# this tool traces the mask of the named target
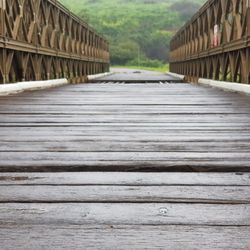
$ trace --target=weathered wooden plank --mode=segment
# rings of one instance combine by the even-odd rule
[[[237,95],[232,96],[228,95],[219,94],[215,95],[208,92],[202,94],[198,94],[193,92],[182,94],[182,90],[174,90],[173,94],[166,92],[162,91],[158,94],[159,93],[151,94],[155,92],[152,88],[147,92],[141,92],[141,89],[134,88],[133,92],[127,92],[122,90],[115,92],[110,90],[109,93],[97,92],[89,92],[91,91],[81,92],[81,91],[73,93],[70,95],[63,95],[59,93],[53,95],[45,93],[44,95],[32,95],[26,96],[20,95],[15,98],[13,97],[5,98],[7,97],[1,97],[1,102],[4,106],[4,101],[12,100],[20,103],[22,99],[26,101],[43,101],[55,99],[55,104],[64,98],[68,102],[72,98],[77,98],[71,103],[75,103],[76,100],[81,100],[81,96],[86,96],[86,99],[82,100],[83,101],[96,100],[101,101],[101,99],[108,100],[110,97],[112,100],[120,98],[121,96],[120,101],[125,102],[126,98],[130,101],[134,100],[141,101],[146,100],[143,98],[148,98],[149,100],[154,101],[158,98],[164,104],[164,97],[168,99],[166,104],[170,103],[174,104],[177,100],[179,103],[182,98],[185,102],[189,101],[190,105],[196,105],[196,102],[202,102],[204,105],[209,100],[215,100],[215,103],[212,104],[212,106],[217,105],[221,106],[222,104],[237,106],[245,106],[249,105],[246,97],[242,97],[242,99],[237,103]],[[190,102],[190,96],[194,97],[193,103]],[[154,103],[152,102],[148,104],[161,105],[156,102]],[[135,94],[139,92],[142,94],[139,97],[137,94]],[[119,105],[119,102],[116,104]]]
[[[22,100],[24,101],[20,102],[14,100],[11,102],[5,101],[0,102],[0,106],[3,102],[6,105],[10,105],[14,108],[17,105],[27,105],[52,106],[65,105],[74,107],[75,106],[80,105],[84,106],[93,105],[100,105],[98,106],[107,105],[112,106],[121,105],[126,106],[135,106],[133,105],[143,106],[155,104],[157,107],[157,103],[159,105],[167,105],[171,106],[182,105],[182,106],[197,105],[209,106],[210,102],[216,102],[213,100],[207,100],[207,102],[182,102],[180,99],[179,103],[177,100],[174,102],[161,101],[153,100],[150,102],[146,102],[147,98],[145,96],[144,100],[140,101],[128,101],[124,100],[123,102],[118,100],[114,100],[110,101],[108,100],[94,101],[96,100],[89,101],[84,99],[85,101],[81,100],[77,101],[76,99],[75,102],[69,100],[64,102],[61,98],[61,101],[53,102],[53,97],[50,102],[45,100],[43,101],[37,102],[30,100],[32,101],[28,101]],[[214,104],[221,105],[230,107],[230,102],[218,102]],[[238,105],[243,105],[239,101]],[[249,108],[249,105],[244,106]]]
[[[233,128],[237,129],[242,127],[243,129],[247,127],[249,123],[247,122],[233,122],[229,123],[213,122],[191,122],[193,123],[185,122],[152,122],[154,121],[147,122],[143,122],[143,123],[139,121],[133,122],[119,121],[121,122],[78,122],[74,123],[70,122],[64,123],[45,123],[47,122],[41,123],[31,123],[27,121],[22,123],[20,122],[14,123],[4,123],[0,124],[0,128],[8,127],[13,128],[28,127],[32,128],[33,127],[45,127],[50,128],[57,127],[55,128],[62,127],[79,127],[84,128],[85,126],[108,127],[114,126],[115,127],[125,127],[130,126],[138,128],[139,127],[144,127],[146,128],[154,126],[170,128],[176,127],[177,128],[191,128],[195,129],[204,128],[211,129],[220,127],[221,128]]]
[[[175,99],[179,101],[182,97],[187,102],[191,96],[195,98],[195,100],[202,100],[202,98],[207,100],[211,99],[215,99],[222,102],[228,101],[227,104],[229,104],[229,101],[234,102],[233,105],[237,105],[242,104],[246,105],[249,103],[245,102],[248,98],[243,96],[239,103],[236,103],[237,95],[232,95],[228,94],[224,95],[220,93],[215,94],[207,92],[201,93],[200,94],[195,92],[175,89],[171,92],[167,92],[163,90],[159,90],[159,92],[155,91],[154,89],[150,89],[146,92],[142,92],[142,89],[138,89],[134,88],[133,91],[119,90],[115,91],[109,90],[105,91],[101,90],[99,92],[87,91],[81,91],[64,94],[60,94],[60,92],[53,94],[47,92],[42,95],[41,94],[37,95],[36,94],[32,95],[20,95],[13,97],[9,96],[9,98],[1,97],[1,100],[8,100],[12,99],[20,102],[22,98],[27,101],[32,100],[36,101],[39,100],[50,100],[54,98],[56,102],[61,100],[59,99],[64,98],[68,101],[71,98],[76,97],[76,100],[80,100],[82,95],[86,95],[86,100],[91,100],[105,98],[103,99],[116,98],[121,97],[121,100],[125,100],[127,98],[130,100],[134,99],[137,100],[142,100],[146,97],[153,99],[159,98],[163,101],[165,96],[171,101]],[[136,95],[140,90],[140,96]],[[213,106],[219,103],[217,102],[211,105]],[[185,93],[181,92],[185,91]],[[158,104],[154,103],[156,105]]]
[[[149,104],[160,104],[157,102],[153,102],[159,99],[160,103],[165,101],[167,103],[175,103],[176,101],[180,102],[183,98],[184,103],[187,102],[194,105],[196,102],[207,103],[207,101],[212,100],[216,101],[215,104],[220,103],[220,104],[225,102],[230,105],[230,102],[235,102],[238,98],[237,94],[233,96],[227,95],[205,95],[207,94],[199,95],[192,94],[188,95],[183,95],[179,93],[174,94],[170,95],[161,91],[161,94],[143,93],[139,96],[134,91],[134,94],[130,92],[121,96],[122,91],[115,93],[106,94],[98,93],[100,94],[89,93],[85,93],[68,95],[58,96],[56,95],[52,96],[48,95],[40,96],[35,96],[31,95],[25,96],[20,95],[13,98],[12,97],[13,101],[35,101],[33,102],[42,101],[52,101],[53,97],[55,99],[55,103],[59,102],[64,97],[66,102],[70,101],[74,97],[76,98],[70,103],[76,103],[76,101],[81,101],[82,94],[86,96],[83,101],[96,101],[98,102],[103,100],[107,100],[112,99],[109,101],[118,100],[125,102],[127,98],[128,102],[139,101],[145,101],[144,99],[145,97],[150,101]],[[247,101],[247,97],[242,97],[238,104],[248,104],[243,101]],[[10,99],[9,97],[2,97],[0,101],[9,101]],[[192,100],[190,100],[190,96],[192,96]],[[167,101],[166,97],[169,97]],[[119,105],[119,102],[115,103]],[[136,89],[133,90],[136,91]]]
[[[48,126],[49,127],[44,126],[38,127],[34,130],[34,127],[24,127],[20,126],[12,127],[2,127],[0,131],[0,136],[4,136],[7,132],[11,132],[12,135],[24,135],[35,136],[39,135],[44,136],[48,135],[48,136],[62,133],[73,134],[83,134],[89,135],[94,132],[95,133],[105,135],[109,135],[113,132],[119,134],[126,134],[135,133],[139,135],[148,133],[154,135],[159,136],[159,134],[166,135],[180,134],[180,133],[184,135],[189,134],[206,134],[208,135],[217,133],[221,135],[230,133],[233,135],[237,134],[242,136],[250,132],[250,128],[240,128],[242,127],[234,128],[224,127],[220,128],[214,127],[215,128],[201,127],[186,127],[168,128],[163,126],[159,127],[142,126],[132,127],[134,126],[126,127],[113,126],[110,124],[106,126],[83,126],[85,127],[77,126],[66,127]]]
[[[71,160],[74,159],[77,161],[85,160],[86,161],[104,160],[123,161],[137,160],[144,161],[152,160],[159,161],[177,161],[181,159],[184,160],[190,160],[199,159],[205,161],[211,159],[224,161],[226,159],[231,160],[246,159],[250,159],[250,152],[240,152],[232,153],[222,152],[218,153],[212,152],[213,153],[207,152],[174,152],[121,152],[104,152],[76,152],[78,153],[70,152],[56,152],[52,154],[49,153],[35,152],[32,154],[34,158],[52,159],[54,155],[59,159],[63,161],[67,159]],[[0,155],[2,161],[9,158],[24,160],[28,159],[28,157],[22,154],[22,152],[14,154],[11,152],[1,152]]]
[[[211,89],[207,88],[196,89],[191,86],[180,85],[179,87],[167,85],[163,86],[152,85],[144,86],[147,84],[137,85],[129,85],[119,86],[119,84],[115,85],[111,85],[105,88],[103,88],[101,84],[97,84],[94,89],[87,86],[80,86],[79,88],[70,86],[64,89],[63,88],[52,91],[40,91],[35,93],[31,95],[28,93],[23,93],[17,96],[19,99],[20,97],[27,98],[39,98],[37,97],[47,98],[51,96],[58,96],[69,97],[73,96],[79,97],[83,94],[94,96],[108,96],[112,95],[115,96],[122,92],[126,96],[135,96],[140,99],[142,96],[147,94],[150,96],[164,96],[162,95],[171,96],[184,97],[188,98],[188,96],[192,95],[195,97],[207,96],[207,98],[219,98],[230,99],[236,98],[238,94],[229,92],[227,93],[223,91],[211,91]],[[242,95],[242,100],[248,99],[246,95]],[[1,99],[7,99],[5,95]],[[137,95],[138,91],[140,91],[140,95]]]
[[[77,114],[81,113],[85,114],[92,113],[90,114],[108,113],[117,112],[121,111],[125,113],[131,114],[136,113],[154,113],[177,114],[234,114],[248,114],[250,111],[247,105],[238,106],[240,105],[230,105],[231,108],[228,108],[228,105],[224,106],[220,105],[221,106],[210,105],[212,106],[188,105],[189,106],[177,105],[159,105],[155,104],[145,106],[141,105],[85,105],[78,105],[80,106],[72,105],[40,105],[42,106],[35,105],[31,107],[28,105],[21,105],[17,107],[17,105],[10,105],[0,104],[0,114],[13,113],[16,109],[16,113],[39,113],[37,114],[46,113],[64,113]],[[72,111],[72,106],[75,108]]]
[[[36,137],[32,137],[29,141],[24,139],[23,141],[18,139],[13,138],[13,141],[0,141],[0,151],[5,152],[50,152],[103,152],[103,150],[115,152],[186,152],[250,152],[250,141],[220,141],[218,138],[218,141],[191,141],[193,140],[187,141],[149,141],[145,142],[141,141],[117,140],[87,140],[81,139],[69,140],[65,137],[57,141],[51,140],[47,140],[46,137],[40,140]]]
[[[128,90],[127,85],[128,84],[120,84],[110,83],[106,82],[108,83],[85,84],[86,86],[83,90],[81,86],[76,86],[73,88],[70,86],[63,86],[58,89],[59,92],[64,94],[65,93],[69,93],[83,91],[98,91],[110,90],[115,91],[119,89],[120,90],[133,91],[132,89],[134,88],[141,89],[142,92],[151,89],[159,89],[167,91],[169,90],[169,91],[177,89],[183,90],[187,89],[188,91],[199,92],[203,92],[207,91],[213,93],[224,93],[225,95],[225,92],[221,90],[213,89],[210,87],[189,85],[189,83],[175,84],[159,84],[155,83],[139,84],[135,83],[133,84],[129,84],[130,88]],[[46,93],[45,89],[40,91],[36,94]],[[53,93],[57,92],[57,90],[53,90],[49,93]],[[231,92],[228,93],[235,96],[235,93]],[[25,93],[21,95],[27,95],[27,93]],[[183,93],[185,93],[184,90]]]
[[[130,135],[129,133],[125,135],[101,135],[97,136],[93,134],[94,135],[83,135],[79,134],[71,135],[67,135],[66,132],[63,136],[63,134],[58,135],[42,136],[30,137],[26,135],[21,135],[17,136],[7,135],[1,136],[1,141],[34,141],[35,138],[37,142],[43,140],[52,141],[74,140],[84,141],[82,140],[89,141],[141,141],[145,143],[148,142],[178,142],[203,141],[211,141],[209,142],[223,141],[227,142],[230,141],[235,141],[250,142],[250,135],[240,135],[234,134],[229,137],[228,135],[222,135],[218,134],[210,135],[204,135],[200,134],[196,135],[182,135],[176,134],[170,135],[154,136],[149,134],[141,135]]]
[[[184,100],[182,99],[178,100],[176,99],[171,101],[166,99],[162,100],[159,100],[156,98],[152,100],[150,98],[148,101],[146,97],[143,99],[124,99],[118,98],[114,99],[108,98],[106,100],[100,97],[100,100],[96,100],[96,98],[90,99],[81,98],[79,99],[75,99],[69,98],[69,100],[63,100],[63,98],[58,99],[56,102],[53,98],[49,99],[38,99],[37,101],[33,99],[26,100],[22,100],[21,103],[25,105],[73,105],[71,106],[78,105],[104,105],[102,104],[109,105],[150,105],[154,104],[159,105],[197,105],[210,105],[211,102],[214,102],[214,105],[226,105],[230,106],[231,104],[230,100],[226,100],[208,99],[201,98],[200,100],[192,100],[192,97],[188,100]],[[6,100],[0,99],[0,104],[10,105],[8,104],[15,105],[20,105],[20,101],[16,100],[9,100],[11,99]],[[238,105],[242,105],[244,103],[242,99],[238,103]],[[238,100],[232,100],[231,101],[235,102]],[[250,104],[245,104],[248,105]]]
[[[34,112],[44,113],[48,112],[54,113],[52,112],[63,113],[78,113],[82,112],[86,113],[91,112],[95,113],[108,112],[117,112],[121,110],[124,112],[148,112],[148,113],[152,112],[156,113],[157,112],[163,112],[171,114],[175,113],[179,114],[186,113],[223,113],[221,114],[228,113],[249,113],[249,109],[246,105],[240,106],[233,105],[229,110],[228,106],[218,106],[211,104],[211,106],[205,106],[193,105],[185,106],[181,105],[181,106],[175,105],[177,106],[169,105],[159,105],[155,104],[145,106],[139,105],[132,105],[128,106],[122,105],[101,105],[103,106],[97,105],[83,105],[75,106],[72,111],[72,105],[52,105],[54,106],[46,105],[42,105],[40,106],[36,105],[31,107],[27,105],[22,105],[18,107],[10,105],[1,104],[0,109],[1,113],[14,112],[16,109],[16,112]]]
[[[219,100],[233,100],[237,99],[238,94],[234,93],[219,91],[215,91],[215,92],[207,90],[205,88],[201,90],[193,89],[189,86],[185,87],[173,88],[168,87],[170,86],[156,87],[152,87],[152,85],[148,87],[144,84],[140,86],[138,85],[124,85],[122,89],[117,85],[112,86],[114,87],[110,88],[102,88],[101,85],[96,85],[95,89],[91,89],[87,86],[81,86],[81,90],[74,87],[75,92],[67,89],[61,91],[56,89],[54,92],[49,91],[45,91],[37,92],[33,94],[27,93],[27,92],[10,98],[18,100],[22,98],[27,99],[35,99],[39,98],[44,99],[48,99],[51,97],[61,97],[70,98],[74,96],[79,99],[82,95],[86,95],[87,98],[102,96],[105,97],[110,96],[114,97],[118,97],[120,93],[125,93],[120,97],[135,97],[139,99],[146,95],[153,97],[164,97],[164,96],[181,98],[182,97],[186,99],[191,95],[198,99],[205,96],[209,99],[216,98]],[[242,100],[247,100],[248,97],[246,95],[242,95]],[[4,100],[9,99],[8,96],[2,96],[1,99]],[[136,94],[140,91],[140,95]]]
[[[209,186],[139,186],[107,186],[103,185],[91,186],[59,186],[54,182],[54,186],[35,185],[25,186],[0,186],[0,203],[7,202],[28,202],[37,203],[44,202],[48,203],[69,202],[106,202],[104,203],[116,202],[123,203],[121,202],[139,203],[144,202],[164,203],[168,202],[183,203],[194,203],[217,204],[250,204],[250,186],[241,187]]]
[[[131,93],[132,96],[136,96],[136,92],[134,90],[140,91],[142,95],[147,94],[154,96],[158,95],[162,96],[163,94],[171,96],[182,96],[186,97],[189,95],[199,96],[203,96],[209,93],[209,97],[217,97],[232,98],[238,95],[232,92],[226,93],[222,91],[214,91],[208,88],[193,89],[193,88],[187,85],[181,85],[178,87],[173,85],[169,86],[165,85],[166,86],[161,86],[156,84],[152,85],[153,84],[146,84],[149,86],[145,86],[145,84],[139,85],[135,84],[131,85],[118,86],[122,84],[111,85],[103,88],[102,84],[97,85],[90,87],[85,85],[84,90],[81,85],[79,88],[75,87],[74,88],[70,87],[64,89],[62,88],[50,91],[46,96],[47,91],[40,91],[33,94],[35,95],[29,95],[28,91],[17,96],[26,97],[38,97],[63,96],[69,97],[73,95],[79,96],[84,93],[95,95],[106,95],[117,94],[123,91],[125,96]],[[245,95],[241,97],[245,100]],[[138,98],[142,96],[137,95]]]
[[[173,123],[180,123],[184,122],[189,123],[225,123],[238,122],[236,121],[250,123],[250,117],[246,116],[233,115],[206,115],[202,116],[200,115],[182,116],[178,115],[174,116],[160,115],[141,115],[139,116],[135,115],[131,115],[116,114],[112,115],[83,115],[79,116],[65,115],[57,115],[52,116],[40,115],[29,115],[31,116],[23,115],[0,115],[0,124],[9,123],[94,123],[105,122],[109,123],[114,122],[140,123],[151,122],[153,121],[158,123],[162,122]]]
[[[80,162],[76,161],[70,162],[58,161],[57,159],[48,161],[42,161],[39,164],[39,159],[33,159],[32,157],[27,161],[16,161],[15,159],[11,163],[11,160],[4,162],[0,167],[0,172],[54,172],[75,171],[73,172],[82,171],[117,171],[130,172],[134,171],[155,172],[163,171],[168,172],[249,172],[249,160],[240,161],[240,159],[233,162],[229,161],[217,162],[206,161],[200,162],[199,161],[193,162],[186,161],[178,162],[171,162],[167,163],[163,161],[118,161],[90,161]]]
[[[243,161],[237,160],[234,162],[227,161],[223,162],[219,162],[213,163],[208,161],[202,162],[191,162],[187,161],[179,162],[171,162],[169,163],[157,161],[91,161],[79,162],[81,161],[66,162],[55,159],[54,161],[42,161],[39,164],[39,159],[31,158],[27,161],[16,161],[16,159],[3,162],[0,168],[0,172],[37,172],[46,171],[50,172],[77,171],[148,171],[155,172],[162,171],[169,172],[173,171],[178,172],[184,171],[189,172],[197,171],[202,172],[230,172],[234,171],[241,172],[249,172],[249,164],[247,160]]]
[[[88,124],[78,125],[65,126],[61,126],[50,124],[46,126],[41,125],[35,129],[31,126],[11,126],[9,127],[3,126],[0,131],[1,135],[5,135],[9,131],[16,133],[43,133],[70,132],[74,133],[81,132],[85,133],[96,132],[103,132],[103,134],[111,131],[128,133],[133,132],[139,132],[137,133],[147,132],[167,134],[178,134],[179,132],[188,133],[197,133],[195,134],[204,133],[229,133],[234,134],[236,133],[241,134],[247,133],[250,129],[246,126],[230,127],[225,125],[220,127],[215,126],[211,126],[211,127],[207,125],[201,126],[189,124],[189,125],[182,124],[174,126],[170,124],[165,124],[165,123],[153,125],[154,124],[141,124],[143,125],[137,124],[134,125],[130,124],[115,123],[99,124],[91,123],[92,125]]]
[[[38,249],[36,250],[51,249],[57,250],[66,249],[64,250],[73,249],[77,250],[88,249],[158,249],[174,250],[181,249],[192,250],[196,249],[209,250],[236,250],[245,250],[249,249],[250,241],[249,235],[250,227],[238,227],[184,226],[143,226],[109,225],[105,226],[99,225],[77,225],[59,226],[53,225],[45,226],[13,226],[0,226],[0,242],[4,250],[9,250]]]
[[[246,204],[236,204],[232,205],[216,204],[193,204],[157,203],[143,203],[145,204],[135,203],[54,203],[51,204],[47,203],[2,203],[0,206],[0,225],[7,225],[68,225],[72,224],[77,225],[87,224],[94,225],[98,224],[105,225],[188,225],[233,226],[250,226],[250,205]]]
[[[21,94],[16,97],[21,98],[19,97],[28,98],[39,98],[37,97],[47,98],[51,96],[59,96],[70,97],[74,96],[79,97],[83,94],[86,94],[88,97],[90,93],[90,96],[116,96],[123,91],[125,97],[128,96],[136,96],[138,99],[147,94],[150,96],[158,96],[162,97],[163,95],[170,96],[175,96],[180,97],[182,96],[186,98],[191,95],[198,98],[202,96],[206,96],[207,92],[209,94],[206,98],[213,98],[230,99],[237,98],[237,94],[228,92],[229,93],[215,91],[215,92],[207,90],[204,88],[199,90],[197,89],[193,89],[189,86],[185,87],[180,85],[180,87],[176,88],[168,86],[159,86],[155,85],[155,87],[149,86],[144,86],[147,84],[137,85],[124,85],[122,89],[118,84],[108,88],[102,88],[101,85],[96,85],[96,88],[90,89],[87,85],[80,89],[74,88],[72,92],[72,87],[68,90],[66,89],[56,90],[53,92],[50,91],[47,95],[48,91],[37,92],[31,95],[28,93]],[[246,95],[242,95],[242,100],[248,99]],[[3,96],[2,99],[9,99],[5,97],[7,96]],[[140,91],[140,95],[138,95],[136,91]]]
[[[121,185],[130,186],[167,186],[171,185],[202,186],[250,186],[250,173],[141,173],[135,172],[131,173],[111,172],[80,172],[72,173],[66,172],[68,173],[0,173],[0,185],[112,185],[117,186]]]
[[[174,153],[160,152],[155,153],[141,152],[58,152],[33,152],[29,154],[22,152],[0,152],[1,163],[0,168],[0,172],[8,172],[19,171],[23,172],[28,171],[106,171],[160,171],[225,171],[229,172],[234,171],[249,171],[249,165],[250,157],[249,153],[194,153],[178,152]]]
[[[191,103],[188,105],[186,105],[182,103],[175,104],[170,102],[169,103],[162,104],[155,102],[150,102],[145,106],[138,104],[136,104],[126,105],[126,103],[120,104],[119,103],[113,104],[107,104],[109,103],[103,104],[101,108],[100,105],[96,104],[90,106],[95,107],[99,107],[99,109],[103,108],[105,109],[113,107],[113,108],[117,107],[126,108],[141,108],[146,109],[146,107],[152,108],[157,107],[161,109],[172,108],[174,109],[178,107],[183,108],[188,108],[188,107],[196,109],[208,108],[208,109],[212,110],[213,108],[224,109],[227,107],[234,108],[243,109],[248,107],[249,105],[248,101],[243,101],[239,102],[233,101],[228,100],[227,102],[219,102],[211,103],[210,105],[207,103],[199,104],[195,103]],[[6,106],[14,108],[15,107],[15,103],[22,103],[22,99],[17,99],[12,97],[8,97],[10,98],[5,100],[1,99],[1,108],[4,108]],[[58,104],[57,101],[64,98],[64,96],[60,96],[55,95],[50,97],[48,93],[47,99],[48,97],[52,98],[51,99],[55,98],[55,103],[52,105],[44,103],[44,105],[41,105],[41,109],[45,106],[51,106],[51,108],[56,107],[60,108],[61,107],[68,106],[67,104]],[[85,108],[91,104],[81,105],[80,102],[78,108],[76,108],[76,110],[80,109]],[[13,101],[13,106],[9,106],[6,102],[10,103],[9,100]],[[148,95],[144,94],[146,95],[141,98],[145,101],[147,99]],[[72,102],[69,106],[77,106],[75,102]],[[23,108],[28,108],[27,104],[23,103]],[[103,97],[101,98],[107,99],[112,98],[109,96],[105,97],[107,98]],[[173,99],[170,96],[167,101],[171,101],[169,99]],[[91,93],[86,93],[86,95],[91,95]],[[40,97],[41,101],[43,100],[43,97]],[[200,97],[206,98],[205,95]],[[192,97],[192,94],[188,95]],[[123,100],[122,97],[121,95],[121,100]],[[72,94],[72,98],[74,97]],[[163,96],[167,97],[166,95]],[[84,96],[84,94],[81,95]],[[97,98],[92,98],[95,99]]]
[[[116,130],[112,131],[106,130],[81,130],[74,130],[70,129],[61,131],[54,131],[49,129],[46,131],[39,131],[33,130],[29,132],[24,132],[21,130],[14,131],[10,128],[9,133],[11,132],[10,136],[6,133],[0,133],[1,140],[12,140],[16,137],[16,140],[24,140],[28,137],[33,138],[33,140],[40,138],[65,138],[65,140],[72,138],[76,139],[98,141],[102,140],[103,141],[107,140],[112,141],[112,140],[117,141],[126,141],[133,140],[142,141],[145,143],[149,143],[155,141],[155,142],[170,141],[179,141],[181,137],[183,141],[199,141],[209,140],[212,142],[217,139],[221,141],[227,141],[230,137],[232,141],[233,140],[245,141],[248,140],[250,141],[250,131],[243,131],[245,132],[237,131],[200,131],[186,130],[164,131],[146,129],[141,131],[132,130],[130,131]],[[231,137],[227,136],[231,133]]]
[[[197,115],[202,115],[207,114],[212,115],[225,115],[223,114],[232,115],[248,115],[250,112],[249,107],[232,110],[225,109],[225,110],[219,109],[221,110],[209,110],[205,109],[201,110],[183,110],[179,109],[179,111],[176,110],[158,109],[157,108],[148,110],[144,109],[121,109],[123,108],[118,109],[112,108],[114,109],[94,109],[96,110],[90,109],[77,109],[72,111],[72,107],[66,106],[68,108],[64,111],[63,108],[52,108],[51,109],[49,105],[47,110],[46,106],[43,110],[42,108],[38,109],[26,109],[22,108],[16,109],[8,105],[8,108],[0,109],[0,115],[15,115],[13,114],[20,115],[59,115],[101,115],[105,114],[110,115],[121,112],[125,115],[139,115],[143,114],[152,115],[160,114],[165,115],[187,115],[187,116],[196,114]]]
[[[183,127],[185,126],[175,128],[174,126],[170,127],[158,126],[153,127],[147,126],[149,127],[143,126],[132,127],[134,126],[126,127],[122,127],[114,126],[114,128],[111,124],[103,127],[99,126],[89,126],[79,127],[81,126],[76,127],[72,126],[73,127],[39,127],[35,129],[35,131],[33,127],[13,127],[9,128],[5,127],[1,128],[0,132],[0,136],[6,135],[6,133],[10,130],[12,135],[19,134],[26,135],[30,135],[30,136],[39,134],[42,135],[46,135],[60,133],[74,133],[89,134],[94,132],[99,133],[104,135],[111,132],[118,133],[135,133],[142,134],[148,133],[154,135],[162,134],[167,135],[183,133],[181,134],[187,134],[187,133],[192,135],[192,133],[197,134],[211,134],[215,133],[222,134],[230,133],[233,134],[237,133],[243,135],[249,133],[250,129],[249,127],[237,127],[239,128],[219,127],[210,128],[208,127]]]
[[[154,168],[154,170],[192,170],[245,171],[249,169],[249,127],[250,119],[248,115],[250,106],[249,97],[231,93],[185,84],[181,85],[139,84],[126,85],[118,84],[95,84],[93,85],[67,86],[60,89],[30,93],[24,93],[19,96],[0,98],[0,108],[3,112],[0,116],[0,130],[1,171],[15,170],[23,171],[29,167],[28,171],[61,170],[101,170],[105,169],[110,170],[146,170]],[[168,154],[163,157],[159,156],[159,152]],[[187,155],[185,153],[195,153],[197,156]],[[109,154],[114,150],[118,155]],[[147,153],[147,158],[143,157],[142,153]],[[72,160],[64,160],[70,156]],[[125,154],[134,152],[134,155]],[[14,108],[18,108],[17,114]],[[30,110],[34,107],[34,111]]]

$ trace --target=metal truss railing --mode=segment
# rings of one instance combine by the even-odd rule
[[[84,81],[86,75],[99,73],[108,71],[109,67],[109,46],[107,40],[102,36],[98,34],[87,24],[64,7],[56,0],[0,0],[0,83],[6,83],[19,81],[40,80],[45,80],[65,77],[74,82]]]
[[[185,75],[190,81],[194,81],[198,78],[203,78],[244,83],[250,83],[250,0],[209,0],[185,26],[180,29],[171,41],[170,70],[175,73]]]

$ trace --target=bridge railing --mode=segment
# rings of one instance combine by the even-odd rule
[[[209,0],[189,22],[177,32],[171,42],[170,63],[170,71],[176,73],[187,76],[187,80],[194,81],[200,78],[205,78],[217,80],[245,83],[250,83],[250,0]]]
[[[73,14],[56,0],[0,0],[0,83],[35,80],[45,80],[59,78],[68,78],[75,82],[83,81],[88,74],[95,74],[104,72],[109,70],[109,45],[105,38],[95,32],[89,25]]]

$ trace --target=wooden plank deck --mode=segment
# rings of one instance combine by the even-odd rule
[[[227,250],[249,249],[250,243],[250,173],[157,173],[81,172],[79,173],[0,173],[0,235],[1,249],[7,250],[18,249],[119,249],[185,249],[189,250],[198,249],[213,250],[220,249]]]
[[[145,249],[229,250],[250,249],[250,239],[250,97],[185,83],[175,84],[159,83],[152,84],[118,84],[114,82],[65,86],[61,88],[25,93],[16,96],[0,97],[0,242],[2,250],[51,249]],[[137,77],[128,72],[127,77]],[[145,76],[141,73],[140,80]]]
[[[112,69],[113,73],[115,73],[104,77],[103,78],[94,80],[94,82],[106,82],[127,83],[160,83],[158,82],[165,83],[179,83],[181,79],[174,77],[167,74],[162,74],[162,73],[143,70],[124,69],[120,68],[121,69],[115,69],[116,68]]]
[[[67,86],[55,89],[20,94],[16,96],[0,97],[0,171],[136,171],[250,171],[250,98],[239,94],[220,91],[220,90],[187,84],[120,84],[108,83],[106,84],[90,84]],[[139,79],[143,79],[142,73]]]

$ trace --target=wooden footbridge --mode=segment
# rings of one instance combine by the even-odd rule
[[[71,82],[85,82],[85,84],[68,84],[64,86],[0,97],[0,248],[4,250],[49,249],[193,249],[246,250],[250,247],[250,96],[245,94],[226,91],[197,84],[189,84],[187,80],[202,82],[203,77],[218,80],[231,80],[221,76],[234,77],[230,86],[239,86],[243,89],[248,87],[245,67],[250,59],[250,48],[247,42],[242,50],[234,46],[230,52],[220,50],[226,47],[223,43],[206,48],[202,47],[210,58],[210,51],[223,53],[228,70],[223,65],[223,59],[205,58],[213,61],[212,66],[198,66],[197,58],[182,59],[175,57],[180,52],[172,50],[172,71],[185,76],[124,69],[112,69],[113,74],[87,81],[87,75],[109,71],[108,46],[106,40],[55,1],[22,0],[18,1],[1,1],[2,34],[0,38],[1,72],[2,83],[26,80],[46,80],[65,77]],[[207,40],[214,41],[212,26],[220,23],[218,17],[210,19],[203,17],[204,12],[216,15],[223,11],[221,16],[226,23],[231,15],[236,23],[240,12],[243,21],[242,35],[246,42],[249,37],[244,31],[250,29],[249,1],[211,0],[192,21],[203,18],[199,24],[208,22],[210,27]],[[187,49],[202,39],[194,37]],[[40,36],[44,37],[36,45],[31,41]],[[231,53],[239,54],[234,65]],[[209,8],[219,7],[218,13]],[[198,68],[187,73],[195,64]],[[29,29],[22,29],[30,22]]]

